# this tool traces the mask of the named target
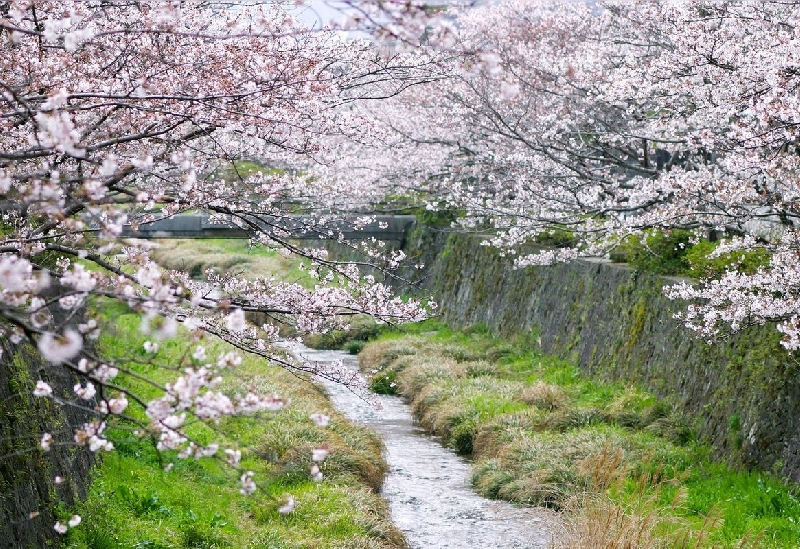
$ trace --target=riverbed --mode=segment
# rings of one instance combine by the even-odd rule
[[[386,448],[385,455],[390,467],[382,492],[391,507],[393,521],[404,533],[412,549],[460,548],[503,549],[545,549],[550,546],[556,522],[553,513],[541,508],[518,507],[506,502],[485,499],[473,492],[469,485],[469,463],[423,432],[413,420],[410,408],[400,397],[383,395],[377,396],[380,407],[368,402],[340,384],[323,382],[335,406],[351,420],[368,426],[381,434]],[[321,362],[341,360],[347,368],[358,370],[357,358],[344,352],[301,348],[294,350],[310,361]]]

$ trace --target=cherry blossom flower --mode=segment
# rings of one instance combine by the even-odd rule
[[[287,496],[286,501],[284,504],[278,507],[278,512],[281,514],[287,514],[293,511],[295,506],[295,499],[291,496]]]
[[[53,364],[60,364],[77,356],[83,347],[83,340],[80,334],[75,330],[71,328],[66,328],[62,334],[58,335],[49,332],[43,333],[38,342],[38,349],[44,359]]]
[[[330,421],[330,417],[324,414],[320,413],[314,413],[309,415],[309,419],[310,419],[318,426],[323,427],[327,427]]]
[[[40,380],[36,382],[36,386],[33,392],[33,395],[39,397],[47,397],[52,396],[53,391],[50,385],[43,381]]]
[[[117,398],[109,399],[107,404],[109,412],[112,414],[118,415],[122,414],[129,404],[127,399],[125,395],[121,395]]]
[[[73,389],[76,395],[82,399],[87,400],[91,400],[96,395],[96,390],[94,384],[90,382],[87,382],[85,387],[80,385],[81,384],[76,384]]]
[[[242,487],[240,491],[242,494],[247,496],[252,494],[256,490],[257,486],[253,480],[253,471],[248,471],[241,476],[240,480]]]
[[[44,433],[41,438],[40,442],[40,446],[44,451],[48,451],[51,449],[51,445],[53,441],[53,436],[49,433]]]
[[[143,348],[145,352],[150,354],[154,354],[158,352],[159,347],[158,343],[148,340],[143,343]]]
[[[226,456],[226,460],[229,465],[234,466],[238,465],[238,464],[241,459],[241,453],[239,450],[229,449],[224,449],[224,453]]]
[[[236,309],[226,317],[225,324],[227,329],[232,332],[240,332],[244,330],[247,326],[243,309]]]

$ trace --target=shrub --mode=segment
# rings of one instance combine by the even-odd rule
[[[754,274],[758,268],[768,265],[770,260],[770,253],[764,249],[759,249],[723,254],[713,259],[707,256],[716,249],[718,243],[707,241],[701,241],[695,245],[687,252],[686,257],[689,264],[688,275],[694,278],[719,278],[728,270],[734,269],[747,274]]]
[[[690,267],[687,257],[687,252],[692,245],[692,241],[696,238],[693,232],[686,230],[674,230],[666,232],[651,230],[642,235],[632,235],[626,238],[610,255],[612,260],[627,263],[634,268],[661,275],[679,275],[687,273]]]

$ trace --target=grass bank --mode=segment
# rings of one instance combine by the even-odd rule
[[[564,511],[567,528],[560,543],[569,548],[677,547],[686,548],[726,547],[791,548],[800,547],[800,499],[796,491],[764,473],[735,471],[710,459],[710,448],[697,441],[689,422],[675,414],[670,405],[635,387],[599,383],[581,376],[576,367],[555,357],[539,354],[530,340],[504,341],[493,337],[480,327],[459,333],[430,322],[399,332],[385,332],[377,341],[367,344],[359,355],[362,369],[370,375],[373,391],[404,394],[424,429],[441,437],[443,443],[474,459],[472,482],[481,495],[532,505],[541,505]]]
[[[192,278],[204,278],[205,270],[210,269],[223,273],[232,273],[249,278],[263,277],[272,278],[289,283],[297,283],[311,289],[317,282],[300,269],[300,261],[295,257],[288,257],[275,250],[264,247],[251,247],[247,239],[158,239],[156,248],[151,252],[151,258],[164,268],[186,271]]]
[[[380,438],[370,430],[351,423],[334,409],[321,388],[257,357],[245,357],[241,365],[227,373],[221,388],[229,395],[246,393],[251,386],[263,393],[275,393],[291,402],[284,410],[225,420],[215,427],[195,423],[188,433],[204,445],[216,440],[222,448],[236,447],[243,453],[238,472],[216,459],[183,460],[169,452],[157,453],[149,439],[137,436],[130,425],[118,422],[107,431],[117,450],[100,456],[87,500],[76,509],[63,509],[64,519],[77,512],[84,521],[68,531],[64,546],[73,549],[178,549],[201,548],[292,549],[330,548],[351,549],[389,549],[406,547],[402,534],[391,524],[387,505],[377,493],[386,471]],[[165,267],[183,269],[199,277],[208,268],[224,271],[234,270],[248,277],[263,276],[314,285],[298,267],[299,261],[262,248],[250,249],[245,240],[164,240],[152,256]],[[98,350],[106,360],[121,360],[136,373],[163,384],[176,374],[151,365],[143,346],[145,338],[139,334],[140,317],[117,304],[97,304],[105,326]],[[161,343],[157,353],[160,364],[186,364],[192,343],[180,336]],[[319,464],[325,479],[315,483],[310,474],[312,450],[326,444],[331,453]],[[120,376],[117,381],[146,397],[158,395],[155,389],[131,376]],[[247,497],[239,494],[241,471],[253,471],[259,490]],[[207,337],[201,342],[209,357],[233,350],[219,339]],[[320,412],[331,417],[328,427],[317,426],[308,415]],[[286,515],[277,511],[291,496],[296,508]],[[125,412],[141,420],[144,412],[132,405]]]

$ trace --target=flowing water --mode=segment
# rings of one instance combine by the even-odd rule
[[[550,545],[555,522],[551,513],[541,509],[516,507],[508,503],[485,499],[474,493],[469,486],[469,464],[422,431],[413,421],[409,406],[396,396],[379,396],[383,409],[378,409],[342,386],[334,383],[325,383],[326,387],[336,407],[350,419],[368,426],[382,435],[390,468],[382,493],[390,505],[393,521],[405,534],[410,546],[415,549],[457,548],[462,549],[504,549],[508,548],[545,549]],[[320,351],[303,348],[296,351],[310,361],[321,362],[340,360],[349,368],[357,369],[357,358],[340,351]]]

